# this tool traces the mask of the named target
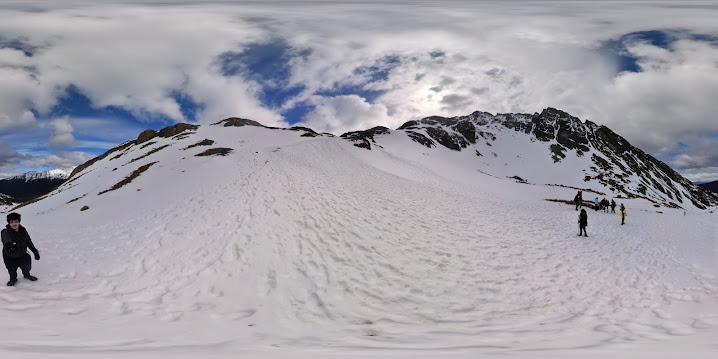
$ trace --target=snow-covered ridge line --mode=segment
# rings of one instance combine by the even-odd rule
[[[26,181],[30,181],[42,179],[67,179],[72,172],[75,168],[74,165],[73,167],[61,169],[53,169],[40,172],[38,171],[32,171],[26,172],[20,175],[15,176],[4,179],[5,180],[10,180],[17,179]]]
[[[469,115],[449,118],[434,116],[415,121],[408,121],[396,130],[404,132],[416,142],[429,148],[439,145],[455,151],[472,150],[479,156],[489,152],[501,161],[483,161],[486,166],[502,165],[509,167],[517,162],[515,157],[521,157],[521,152],[507,147],[502,153],[491,148],[498,137],[513,137],[511,147],[524,148],[518,142],[525,140],[543,142],[547,144],[541,151],[554,161],[547,166],[560,167],[567,157],[588,158],[576,169],[586,173],[579,181],[591,183],[595,182],[615,193],[632,198],[645,198],[657,204],[677,208],[692,206],[702,209],[718,205],[718,196],[693,184],[664,163],[632,145],[625,139],[607,127],[588,121],[584,122],[568,113],[552,108],[547,108],[540,113],[530,114],[492,114],[484,112],[475,112]],[[370,130],[351,132],[341,136],[354,141],[361,141],[356,146],[371,149],[371,143],[381,146],[381,141],[376,141],[373,136],[388,132],[386,128],[377,127]],[[536,174],[523,172],[522,178],[534,178]],[[515,156],[506,156],[506,151],[516,152]],[[524,139],[516,139],[516,134],[524,134]],[[516,174],[506,174],[511,177]]]
[[[397,136],[412,139],[404,145],[407,152],[435,151],[442,147],[457,152],[466,152],[475,154],[467,163],[477,171],[496,177],[522,178],[533,184],[593,187],[612,196],[647,199],[657,206],[706,209],[718,205],[718,196],[694,185],[664,163],[645,153],[608,128],[589,121],[583,121],[557,109],[547,108],[540,113],[530,114],[492,114],[478,111],[469,115],[449,118],[434,116],[407,122],[395,130],[380,126],[370,129],[342,134],[341,138],[354,142],[355,146],[370,150],[375,146],[382,148],[393,146],[388,139]],[[148,147],[160,139],[180,140],[197,132],[199,125],[177,124],[158,131],[146,130],[135,139],[126,142],[76,168],[70,176],[70,181],[95,163],[107,157],[118,158],[134,147]],[[258,127],[270,130],[284,130],[303,131],[302,137],[336,137],[327,133],[320,134],[306,127],[279,128],[264,126],[256,121],[239,118],[229,118],[210,125],[214,127]]]

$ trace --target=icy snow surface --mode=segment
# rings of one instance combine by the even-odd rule
[[[655,208],[648,201],[618,199],[628,207],[627,223],[622,226],[618,214],[589,211],[588,237],[578,237],[577,213],[572,206],[544,199],[573,199],[575,189],[519,183],[479,172],[474,154],[461,155],[444,148],[426,149],[399,132],[383,137],[384,148],[362,149],[343,139],[327,137],[300,137],[301,133],[252,127],[230,128],[203,126],[185,139],[162,139],[146,149],[135,146],[117,160],[113,154],[91,166],[46,199],[18,210],[42,257],[31,272],[40,278],[36,283],[21,279],[15,287],[0,287],[0,358],[140,358],[433,357],[676,357],[713,357],[718,351],[718,213]],[[228,156],[194,157],[209,147],[184,148],[205,138],[216,140],[213,146],[234,148]],[[159,161],[125,187],[99,195],[140,165]],[[165,144],[172,145],[136,162],[129,161]]]

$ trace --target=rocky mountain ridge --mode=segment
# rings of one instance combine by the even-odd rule
[[[658,206],[704,209],[718,205],[718,197],[685,179],[664,163],[643,152],[609,129],[589,121],[584,122],[560,110],[549,108],[538,114],[492,114],[484,112],[475,112],[469,115],[450,118],[434,116],[415,121],[408,121],[394,131],[382,126],[343,134],[339,137],[352,143],[363,150],[381,151],[398,149],[415,159],[433,153],[449,157],[462,157],[461,166],[467,165],[484,174],[499,178],[508,178],[529,185],[548,185],[590,190],[597,195],[620,198],[644,198]],[[199,146],[206,147],[204,151],[193,156],[230,156],[236,150],[210,137],[221,127],[254,127],[286,133],[296,132],[298,138],[307,137],[306,141],[337,136],[317,132],[305,127],[280,128],[264,126],[256,121],[239,118],[229,118],[212,124],[204,131],[198,125],[178,124],[157,131],[149,130],[76,168],[58,192],[75,187],[78,179],[83,176],[98,177],[83,182],[94,182],[98,196],[122,187],[156,164],[161,167],[168,160],[176,161]],[[69,200],[68,204],[92,193],[88,191],[80,197]],[[178,148],[182,151],[167,151],[168,147]]]
[[[688,202],[701,209],[718,205],[718,197],[693,184],[667,165],[636,147],[607,127],[588,121],[583,121],[563,111],[548,107],[540,113],[530,114],[492,114],[484,112],[475,112],[467,116],[451,117],[432,116],[416,121],[408,121],[394,131],[402,131],[414,141],[430,149],[439,145],[458,152],[472,148],[478,157],[487,152],[500,134],[509,131],[527,136],[532,141],[546,143],[546,154],[558,165],[568,156],[587,157],[586,168],[581,168],[584,173],[583,181],[597,183],[620,196],[645,198],[655,203],[677,208],[682,207]],[[370,149],[372,143],[380,145],[381,141],[377,142],[375,136],[391,132],[387,127],[376,127],[369,130],[345,133],[340,137],[356,142],[355,146]],[[496,158],[500,155],[492,151]]]

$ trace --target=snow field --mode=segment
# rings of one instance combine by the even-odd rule
[[[626,225],[621,226],[618,214],[589,211],[588,237],[578,237],[577,213],[572,206],[544,200],[550,198],[573,199],[573,189],[521,184],[477,172],[467,157],[451,157],[442,148],[402,153],[403,145],[365,151],[337,138],[301,138],[296,134],[243,127],[238,133],[201,126],[197,134],[145,160],[160,162],[127,186],[99,197],[94,194],[116,182],[93,183],[99,176],[78,179],[75,188],[22,209],[23,221],[43,255],[33,271],[41,280],[35,283],[20,280],[16,288],[0,288],[0,322],[10,323],[1,329],[0,352],[15,355],[102,355],[158,357],[184,355],[284,357],[290,353],[345,355],[399,354],[407,357],[554,353],[574,356],[583,353],[623,355],[660,343],[687,343],[714,350],[718,315],[718,292],[715,214],[659,209],[642,200],[624,200],[629,210]],[[171,150],[208,137],[236,151],[225,157],[179,159]],[[66,205],[66,201],[84,194],[83,200]],[[90,202],[88,212],[75,209]]]

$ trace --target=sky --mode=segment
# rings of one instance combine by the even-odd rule
[[[77,165],[121,143],[134,138],[144,129],[158,129],[180,122],[207,124],[229,117],[249,118],[270,126],[308,126],[317,131],[337,134],[382,125],[393,129],[408,121],[434,115],[459,117],[475,111],[536,113],[550,106],[610,128],[695,182],[718,180],[718,21],[718,4],[711,1],[343,1],[113,1],[0,1],[0,178],[28,171]]]

